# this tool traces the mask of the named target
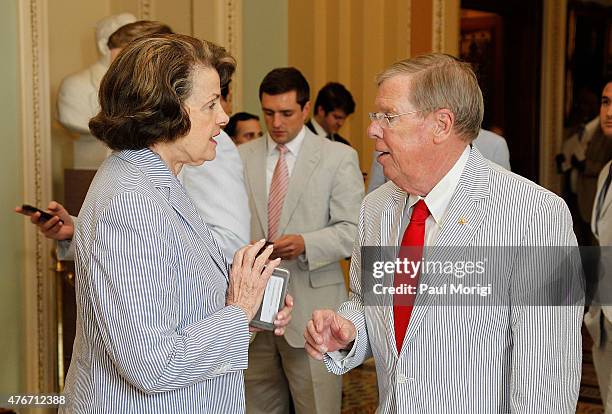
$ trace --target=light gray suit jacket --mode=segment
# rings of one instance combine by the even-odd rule
[[[596,195],[592,213],[591,226],[593,232],[597,238],[600,246],[612,246],[612,188],[609,189],[604,200],[598,224],[596,215],[597,201],[600,195],[602,188],[610,170],[612,162],[610,160],[602,169],[598,178]],[[596,224],[598,230],[596,232]]]
[[[612,189],[608,189],[603,205],[596,232],[596,215],[597,201],[602,190],[603,185],[609,171],[612,161],[609,161],[602,169],[599,175],[592,215],[591,226],[593,232],[602,248],[598,270],[598,282],[597,291],[598,295],[596,298],[598,305],[593,305],[589,308],[589,312],[585,316],[585,325],[589,331],[593,339],[596,347],[601,345],[601,322],[600,320],[602,312],[609,321],[612,321],[612,307],[609,299],[612,286],[612,275],[609,270],[611,257],[610,251],[612,248]]]
[[[345,358],[339,365],[326,355],[325,361],[328,369],[337,374],[343,374],[373,355],[376,361],[381,413],[575,413],[581,374],[581,329],[582,306],[436,306],[418,297],[399,356],[395,344],[392,306],[364,306],[362,286],[361,246],[397,246],[402,215],[408,196],[391,181],[366,196],[361,208],[358,235],[352,257],[350,300],[340,307],[340,313],[354,323],[358,330],[353,356]],[[472,148],[468,162],[462,175],[436,242],[436,246],[576,246],[570,214],[562,199],[529,181],[485,160],[477,149]],[[512,280],[524,264],[517,260],[501,272],[504,279]],[[534,283],[522,286],[526,289],[536,289],[538,274],[529,273]]]
[[[315,135],[305,128],[305,137],[290,179],[281,215],[279,234],[301,234],[305,242],[305,258],[282,262],[280,266],[291,271],[289,291],[295,299],[292,321],[286,331],[285,338],[292,347],[304,347],[303,333],[314,309],[325,308],[336,308],[347,298],[343,275],[339,261],[350,255],[355,236],[359,207],[364,194],[364,187],[356,151],[350,147]],[[266,175],[267,139],[263,137],[238,147],[243,160],[251,217],[251,237],[255,240],[267,238],[268,226]]]

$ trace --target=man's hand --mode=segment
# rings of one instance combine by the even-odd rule
[[[305,251],[305,244],[304,240],[302,236],[298,234],[291,234],[285,235],[274,241],[274,250],[272,256],[274,259],[279,257],[284,260],[291,260],[296,258]]]
[[[40,231],[45,237],[59,241],[64,240],[72,239],[74,232],[74,223],[72,218],[62,205],[56,201],[52,201],[48,206],[47,209],[54,217],[45,222],[40,221],[40,213],[31,214],[24,211],[19,207],[14,208],[16,212],[30,217],[30,221],[38,227]]]
[[[293,297],[289,294],[287,294],[285,300],[285,306],[278,312],[274,321],[275,328],[273,333],[278,336],[283,336],[285,332],[286,328],[290,322],[292,317],[291,315],[293,308],[294,302]]]
[[[306,341],[305,348],[308,354],[313,358],[319,360],[323,360],[323,354],[327,352],[332,352],[347,348],[355,339],[357,334],[356,329],[353,323],[332,310],[317,310],[313,312],[312,318],[308,323],[304,335]]]

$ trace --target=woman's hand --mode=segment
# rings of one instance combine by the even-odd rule
[[[230,275],[226,304],[240,307],[245,313],[249,322],[253,319],[262,301],[264,292],[268,281],[273,271],[280,262],[280,258],[270,261],[264,269],[266,263],[273,250],[273,245],[269,245],[259,256],[255,257],[259,251],[265,244],[265,238],[252,245],[246,246],[240,249],[235,253]]]
[[[74,223],[72,218],[62,205],[56,201],[52,201],[47,208],[48,210],[54,217],[46,221],[40,221],[41,214],[37,212],[33,214],[26,212],[20,207],[15,207],[15,212],[29,216],[32,223],[36,225],[44,236],[50,239],[59,240],[57,241],[72,239],[74,232]]]

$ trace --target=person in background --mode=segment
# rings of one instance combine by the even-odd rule
[[[236,145],[240,145],[260,137],[264,135],[259,124],[259,116],[244,112],[238,112],[230,117],[229,121],[224,130],[232,139]]]
[[[607,135],[606,126],[611,122],[606,112],[607,108],[606,100],[610,97],[602,95],[599,117],[589,123],[580,136],[578,145],[570,160],[572,168],[576,170],[576,201],[578,209],[577,220],[585,230],[583,244],[596,245],[598,241],[590,230],[593,209],[597,200],[598,178],[605,165],[612,159],[612,139]],[[608,83],[601,90],[606,92]]]
[[[599,279],[597,289],[599,293],[598,304],[590,306],[589,310],[585,317],[585,324],[593,340],[592,354],[602,400],[606,414],[612,413],[612,299],[612,279],[612,275],[610,271],[612,264],[612,190],[610,189],[612,180],[612,161],[608,161],[598,174],[595,196],[592,210],[591,227],[593,234],[601,247]],[[602,135],[607,140],[612,142],[612,81],[608,81],[602,90],[599,120],[599,127]]]
[[[344,124],[346,120],[355,110],[355,103],[351,94],[342,84],[335,82],[329,82],[318,92],[314,107],[314,117],[305,123],[308,129],[315,134],[350,146],[349,141],[342,137],[338,132]]]
[[[291,272],[289,291],[296,299],[294,318],[283,337],[271,335],[267,332],[257,334],[249,350],[249,367],[245,375],[247,413],[276,414],[289,414],[291,400],[297,414],[326,413],[340,413],[342,379],[328,373],[323,364],[309,359],[304,350],[304,339],[302,332],[311,313],[315,308],[337,306],[347,297],[344,278],[339,261],[348,256],[355,238],[359,204],[363,198],[364,188],[356,151],[349,146],[313,134],[304,124],[310,108],[309,85],[303,75],[295,68],[277,68],[268,73],[260,83],[259,96],[268,134],[238,147],[244,162],[246,182],[251,212],[251,234],[253,239],[265,238],[274,244],[274,256],[283,258],[283,267]]]
[[[90,131],[114,151],[99,168],[86,197],[75,228],[77,321],[75,345],[65,387],[67,404],[59,408],[61,413],[76,413],[106,410],[113,412],[240,412],[244,410],[243,371],[248,366],[249,326],[260,305],[268,278],[281,260],[266,261],[274,249],[270,246],[256,259],[256,253],[265,245],[263,240],[240,249],[229,266],[210,231],[177,178],[184,165],[199,165],[215,157],[216,137],[228,119],[220,104],[220,83],[226,83],[235,69],[235,61],[222,47],[187,36],[172,34],[140,38],[130,43],[111,65],[100,85],[100,113],[90,121]],[[277,334],[282,335],[290,316],[291,306],[287,306],[276,316]]]
[[[391,180],[366,196],[362,204],[350,272],[351,288],[350,299],[337,310],[321,309],[314,312],[304,333],[307,352],[316,360],[323,360],[330,371],[342,375],[374,355],[379,391],[379,413],[542,413],[575,414],[581,375],[581,325],[583,305],[579,297],[568,304],[556,305],[542,300],[532,305],[527,290],[543,299],[554,296],[555,283],[573,283],[579,279],[579,269],[574,261],[564,274],[559,261],[530,260],[534,248],[548,246],[577,247],[570,214],[562,199],[532,182],[486,160],[471,142],[477,137],[483,117],[483,98],[475,75],[469,65],[449,55],[435,53],[395,62],[377,76],[376,112],[370,113],[369,136],[374,139],[385,176]],[[422,291],[423,285],[452,282],[462,275],[434,275],[430,272],[389,272],[390,287],[413,286],[417,294],[404,290],[380,299],[388,302],[364,301],[374,293],[366,287],[372,270],[362,266],[368,255],[363,246],[401,246],[419,254],[411,260],[423,263],[439,258],[459,267],[473,251],[496,246],[483,268],[494,284],[491,288],[498,298],[496,302],[473,301],[467,297],[467,305],[453,306],[459,299],[450,292],[434,296]],[[520,246],[527,255],[508,254]],[[462,280],[466,285],[474,283],[474,275]],[[501,263],[492,256],[510,256]],[[402,248],[399,255],[387,260],[401,260]],[[546,275],[558,278],[551,284]],[[385,254],[378,248],[373,255]],[[512,281],[511,289],[504,281]]]

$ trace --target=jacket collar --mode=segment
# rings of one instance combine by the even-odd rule
[[[187,225],[191,227],[208,251],[213,261],[223,274],[228,277],[229,266],[208,227],[199,214],[192,200],[186,193],[184,188],[177,178],[158,155],[146,147],[140,150],[127,150],[116,152],[115,155],[138,168],[151,183],[169,203],[178,215],[182,217]]]
[[[311,177],[321,157],[321,151],[322,139],[305,128],[304,132],[305,136],[290,178],[283,205],[279,226],[280,235],[284,233],[295,211]],[[250,154],[245,160],[247,179],[251,188],[257,216],[264,235],[268,238],[268,212],[267,208],[268,196],[266,189],[266,166],[267,148],[266,139],[261,138],[251,145]]]

